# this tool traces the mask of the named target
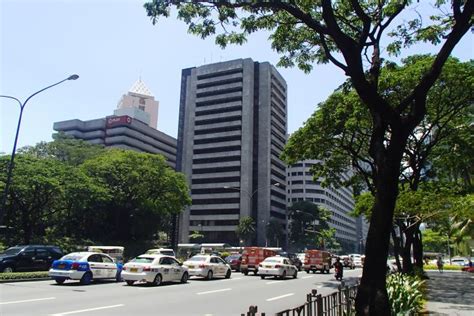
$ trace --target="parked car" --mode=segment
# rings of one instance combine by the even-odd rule
[[[349,256],[352,260],[355,266],[357,267],[361,267],[363,266],[361,256],[360,254],[349,254]]]
[[[273,257],[268,257],[259,264],[258,275],[263,279],[268,276],[273,276],[283,278],[290,276],[297,279],[298,270],[296,266],[291,263],[289,258],[281,256],[275,256]]]
[[[240,254],[232,254],[227,257],[226,257],[225,261],[231,266],[231,269],[236,270],[234,271],[240,272],[240,268],[242,260],[242,255]]]
[[[187,267],[181,265],[174,257],[160,254],[144,254],[135,258],[123,266],[122,275],[122,279],[126,281],[127,284],[131,286],[137,281],[141,281],[158,286],[163,282],[177,281],[185,284],[188,281],[189,275]]]
[[[0,254],[0,272],[11,272],[34,271],[47,271],[50,267],[53,261],[63,256],[63,252],[59,247],[50,245],[19,245],[17,246],[11,247]]]
[[[188,259],[182,264],[187,267],[190,276],[197,276],[204,277],[209,280],[217,276],[222,276],[226,278],[231,278],[231,266],[218,256],[214,255],[197,255]]]
[[[463,257],[453,257],[451,260],[451,264],[454,265],[463,266],[467,266],[469,264],[469,260],[467,258]]]
[[[102,279],[114,279],[118,282],[121,281],[122,264],[114,262],[114,260],[108,255],[102,253],[92,252],[74,252],[66,255],[59,259],[54,261],[49,272],[49,276],[55,280],[59,284],[63,284],[67,279],[75,280],[79,280],[81,284],[86,285],[90,284],[92,281]]]

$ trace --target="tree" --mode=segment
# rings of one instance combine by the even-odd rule
[[[243,240],[245,246],[246,245],[250,245],[254,238],[256,233],[255,223],[252,217],[248,216],[244,217],[242,217],[239,221],[239,223],[236,232],[240,240]]]
[[[296,65],[304,71],[311,71],[313,62],[326,63],[331,62],[347,75],[371,116],[372,128],[369,136],[369,153],[373,160],[374,174],[375,201],[366,246],[366,257],[363,274],[356,299],[357,314],[390,315],[390,308],[385,284],[386,262],[394,209],[398,191],[399,171],[405,146],[409,136],[426,114],[427,93],[438,77],[447,59],[456,45],[471,26],[474,9],[474,0],[431,1],[435,8],[442,8],[425,19],[421,16],[397,18],[409,9],[412,1],[389,0],[385,1],[332,1],[328,0],[314,1],[299,0],[289,1],[207,1],[188,3],[177,1],[153,0],[144,5],[154,24],[159,16],[170,16],[170,6],[177,5],[178,17],[189,25],[189,31],[204,38],[215,34],[221,25],[222,32],[216,36],[216,42],[223,47],[230,43],[242,44],[248,34],[264,29],[274,32],[270,35],[273,49],[282,54],[279,65],[286,66]],[[383,43],[387,42],[386,32],[395,39],[386,46],[386,51],[398,55],[402,49],[420,41],[439,45],[439,50],[433,62],[420,77],[414,78],[412,88],[401,100],[393,101],[379,90],[381,69],[384,57]],[[429,25],[422,24],[427,20],[431,21]],[[401,25],[393,27],[399,20]]]
[[[284,240],[285,234],[281,221],[275,219],[271,219],[266,226],[266,237],[268,241],[268,245],[270,246],[274,246],[279,247],[284,244]]]

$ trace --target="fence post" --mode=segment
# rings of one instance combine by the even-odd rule
[[[338,315],[343,315],[343,306],[342,291],[343,289],[341,285],[338,289],[337,299],[338,311]]]
[[[316,296],[317,308],[317,314],[318,316],[322,316],[323,314],[323,307],[322,296],[323,295],[319,294]]]
[[[349,287],[345,287],[344,289],[344,293],[346,308],[346,315],[351,315],[349,314],[351,310],[352,302],[350,296],[350,289]]]

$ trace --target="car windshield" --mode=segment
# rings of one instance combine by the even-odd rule
[[[76,261],[82,259],[83,255],[77,254],[69,254],[64,256],[60,259],[63,260],[69,260]]]
[[[131,260],[131,262],[140,263],[152,263],[155,258],[151,257],[138,257]]]
[[[3,255],[16,255],[24,248],[18,247],[13,247],[9,248],[0,254]]]
[[[174,252],[172,251],[165,250],[161,250],[160,253],[165,255],[174,256]]]
[[[198,262],[202,261],[206,261],[207,257],[197,256],[190,258],[186,261],[198,261]]]
[[[232,256],[228,256],[226,259],[227,261],[237,259],[239,259],[240,255],[230,255]]]

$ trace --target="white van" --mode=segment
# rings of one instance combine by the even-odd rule
[[[362,263],[361,255],[359,254],[349,254],[349,257],[351,257],[354,265],[357,267],[361,267],[363,266]]]
[[[170,256],[175,257],[175,253],[173,249],[158,248],[156,249],[150,249],[146,251],[146,254],[159,254],[166,255]]]

